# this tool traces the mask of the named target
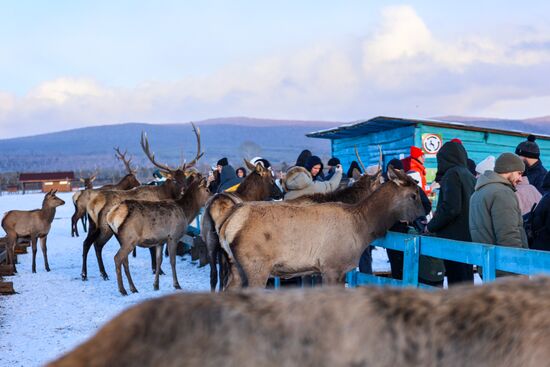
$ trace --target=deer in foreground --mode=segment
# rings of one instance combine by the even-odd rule
[[[548,365],[550,352],[550,277],[505,279],[482,286],[465,286],[430,292],[414,289],[398,289],[371,287],[360,287],[353,290],[333,287],[268,292],[263,290],[231,292],[217,295],[182,293],[154,299],[128,309],[101,328],[93,337],[64,356],[48,365],[52,367],[75,366],[187,366],[192,367],[243,366],[329,366],[339,367],[358,366],[381,367],[446,366],[450,367],[479,366],[539,367]]]
[[[356,267],[360,256],[365,249],[374,239],[384,236],[388,229],[397,221],[412,221],[423,214],[423,210],[416,183],[404,173],[391,167],[387,170],[389,181],[383,184],[368,197],[356,204],[328,203],[309,205],[253,202],[242,204],[234,210],[222,226],[219,232],[220,240],[231,265],[231,273],[227,289],[243,286],[264,287],[270,275],[284,277],[282,278],[320,273],[328,284],[334,284],[343,280],[346,272]]]
[[[201,237],[206,245],[210,267],[210,277],[211,291],[215,291],[218,279],[218,274],[217,263],[220,267],[220,289],[222,285],[225,273],[222,265],[224,262],[217,232],[221,224],[238,204],[247,201],[259,201],[266,200],[270,198],[278,199],[282,198],[282,194],[275,183],[270,170],[264,167],[263,163],[259,163],[254,166],[246,159],[244,161],[246,166],[251,172],[243,181],[234,193],[221,193],[214,196],[207,202],[201,224]]]
[[[98,262],[100,273],[104,280],[109,279],[103,263],[102,254],[102,250],[105,245],[114,234],[106,220],[107,213],[115,206],[121,203],[125,200],[140,200],[157,201],[170,199],[175,200],[181,197],[182,193],[196,177],[196,172],[189,171],[202,156],[200,140],[200,130],[192,124],[197,141],[197,153],[195,158],[189,163],[184,162],[181,166],[174,168],[156,161],[154,154],[151,152],[146,134],[143,133],[141,139],[141,145],[146,155],[153,164],[161,170],[168,179],[162,186],[143,186],[125,191],[101,191],[94,193],[93,197],[88,203],[86,210],[90,218],[90,230],[86,238],[83,243],[83,249],[82,280],[87,280],[87,255],[93,243]]]
[[[126,169],[127,173],[118,183],[105,185],[97,189],[93,189],[92,184],[96,177],[94,174],[88,181],[84,181],[85,186],[85,190],[75,192],[73,196],[73,202],[75,206],[75,212],[71,219],[71,237],[79,237],[77,225],[79,219],[82,219],[83,228],[86,233],[86,221],[87,223],[86,207],[94,192],[98,191],[113,190],[126,190],[141,186],[135,175],[135,171],[131,166],[131,158],[126,158],[127,152],[122,153],[118,147],[114,149],[116,154],[115,157],[123,163]]]
[[[36,264],[37,242],[39,238],[44,260],[46,271],[50,271],[47,255],[47,249],[46,242],[57,207],[66,204],[63,200],[56,196],[57,190],[46,193],[44,198],[41,209],[32,210],[30,211],[12,210],[6,213],[3,218],[1,224],[7,235],[8,247],[7,245],[8,263],[13,265],[15,272],[15,247],[19,239],[30,239],[32,250],[32,272],[36,274]]]
[[[130,275],[128,256],[133,250],[137,244],[142,247],[156,247],[156,269],[154,283],[154,289],[159,290],[159,276],[162,259],[162,245],[167,242],[173,279],[174,289],[181,289],[177,277],[175,265],[177,242],[186,233],[188,225],[198,214],[210,195],[205,179],[199,178],[194,181],[178,200],[150,201],[126,200],[120,204],[113,207],[106,215],[107,224],[115,234],[121,247],[114,257],[116,269],[118,286],[122,295],[127,295],[122,279],[121,266],[122,264],[132,293],[138,292]]]

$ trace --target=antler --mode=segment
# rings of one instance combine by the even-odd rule
[[[124,153],[121,152],[119,147],[114,148],[114,149],[116,153],[116,158],[122,161],[124,164],[129,174],[133,174],[134,172],[130,165],[131,159],[132,158],[128,159],[126,157],[127,151],[126,149]]]
[[[363,173],[365,173],[367,172],[366,168],[361,159],[359,154],[357,146],[355,145],[354,147],[356,156],[358,160],[359,164],[360,164],[363,171]]]
[[[147,139],[147,134],[144,130],[141,133],[141,148],[147,157],[151,162],[152,163],[159,168],[164,171],[170,172],[174,171],[173,169],[169,167],[165,164],[159,163],[155,160],[155,155],[152,151],[151,153],[151,149],[149,146],[149,139]]]
[[[200,130],[193,122],[192,122],[191,123],[192,127],[196,137],[197,143],[197,152],[196,156],[191,162],[187,164],[183,163],[182,169],[190,168],[190,167],[194,166],[197,162],[204,154],[204,152],[201,152]]]

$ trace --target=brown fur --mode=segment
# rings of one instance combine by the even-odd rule
[[[124,295],[128,295],[122,283],[121,264],[124,265],[126,275],[132,292],[138,292],[131,278],[128,263],[128,256],[138,244],[143,247],[157,246],[157,267],[155,275],[154,289],[159,290],[159,275],[162,258],[162,244],[166,242],[168,246],[172,270],[174,287],[180,289],[176,274],[175,261],[177,243],[186,232],[189,222],[193,220],[207,200],[210,194],[206,186],[206,180],[202,179],[194,182],[179,200],[173,201],[169,200],[156,202],[146,201],[127,200],[112,208],[106,216],[106,222],[116,234],[121,247],[115,256],[115,261],[119,291]]]
[[[86,232],[86,227],[84,223],[84,218],[86,218],[86,208],[94,192],[110,190],[128,190],[140,185],[140,183],[132,172],[123,177],[118,183],[105,185],[97,189],[95,189],[88,187],[84,190],[76,192],[73,196],[73,201],[75,208],[75,212],[71,219],[71,237],[79,236],[77,225],[79,219],[83,219],[83,227]]]
[[[418,188],[413,180],[402,172],[390,169],[391,180],[383,185],[371,195],[355,205],[340,203],[326,203],[315,205],[306,205],[283,203],[244,203],[234,210],[222,226],[219,234],[223,249],[227,252],[232,266],[228,288],[240,287],[236,279],[241,279],[242,285],[264,287],[270,275],[288,277],[321,273],[329,285],[342,280],[346,272],[357,266],[361,253],[375,238],[383,236],[390,227],[398,220],[412,221],[423,214]],[[266,232],[271,240],[267,240]]]
[[[244,160],[246,167],[252,171],[243,181],[239,186],[235,193],[221,193],[214,196],[207,202],[201,224],[201,236],[206,245],[209,259],[211,291],[215,291],[218,280],[218,274],[217,263],[220,267],[220,289],[222,286],[226,268],[223,267],[224,260],[223,259],[218,234],[219,228],[234,209],[236,205],[245,201],[258,201],[265,200],[279,191],[274,182],[271,172],[260,163],[255,166],[246,160]]]
[[[467,286],[432,292],[416,290],[363,287],[352,290],[339,288],[323,288],[273,292],[253,291],[219,294],[179,294],[148,301],[126,311],[108,323],[91,339],[48,366],[157,366],[172,367],[184,365],[189,367],[248,366],[361,366],[376,367],[449,366],[535,367],[548,365],[550,358],[550,277],[533,279],[511,279],[481,286]]]
[[[45,269],[50,271],[48,262],[46,240],[51,227],[51,224],[55,216],[56,207],[66,203],[56,196],[56,191],[50,191],[45,195],[41,209],[27,211],[13,210],[6,213],[1,224],[7,235],[8,247],[7,245],[8,263],[13,265],[15,270],[15,247],[19,239],[30,239],[32,250],[32,272],[36,273],[36,263],[37,241],[39,238],[42,251],[44,257]]]

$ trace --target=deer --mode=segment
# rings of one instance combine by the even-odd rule
[[[32,247],[32,273],[36,273],[36,264],[37,240],[40,239],[40,244],[44,258],[45,270],[50,271],[47,255],[47,247],[46,243],[53,219],[54,219],[57,207],[66,204],[63,200],[56,196],[57,190],[47,192],[43,200],[42,208],[28,211],[16,210],[8,211],[3,218],[1,224],[7,235],[7,247],[8,263],[13,265],[13,268],[16,273],[15,258],[15,248],[18,240],[25,239],[29,239]]]
[[[226,289],[233,289],[241,287],[265,287],[267,280],[271,275],[285,278],[320,273],[329,285],[340,283],[346,272],[356,267],[361,254],[372,241],[383,236],[394,223],[401,220],[411,222],[423,214],[418,187],[414,181],[404,173],[391,167],[388,170],[388,180],[369,196],[356,204],[349,204],[332,202],[312,205],[269,203],[262,202],[242,203],[231,214],[223,224],[219,232],[220,241],[231,265],[231,273]]]
[[[135,175],[135,171],[131,166],[131,158],[126,158],[127,150],[123,153],[121,152],[119,147],[115,147],[115,157],[123,163],[126,169],[127,174],[116,184],[108,184],[94,190],[92,184],[96,177],[95,174],[86,181],[84,181],[85,186],[85,190],[77,191],[73,196],[73,201],[75,208],[75,212],[71,219],[71,237],[79,237],[77,225],[79,219],[82,219],[83,230],[86,232],[86,224],[87,220],[86,211],[86,207],[90,199],[95,191],[116,190],[128,190],[140,186],[140,184]]]
[[[220,267],[220,287],[222,286],[224,274],[221,248],[217,232],[220,223],[222,223],[236,206],[236,205],[246,201],[259,201],[266,200],[270,198],[278,199],[282,198],[282,194],[274,180],[270,170],[261,163],[255,165],[251,164],[248,160],[244,159],[245,166],[251,171],[239,186],[235,192],[231,193],[220,193],[213,196],[206,204],[201,223],[201,236],[203,241],[206,245],[210,270],[210,276],[211,292],[215,291],[218,279],[218,274],[217,263]]]
[[[120,248],[114,257],[119,290],[122,295],[128,295],[123,283],[121,271],[122,264],[132,293],[138,292],[131,277],[128,261],[128,256],[138,244],[143,247],[156,247],[156,269],[154,283],[154,289],[159,290],[159,277],[162,258],[162,244],[166,242],[169,253],[173,279],[173,285],[175,289],[181,289],[177,277],[175,265],[177,242],[186,232],[188,225],[197,215],[206,202],[210,195],[205,178],[200,178],[193,181],[189,187],[178,200],[150,201],[126,200],[110,209],[106,216],[106,221],[120,244]]]
[[[196,177],[196,172],[190,170],[204,154],[201,150],[200,137],[200,130],[192,123],[193,130],[197,140],[197,154],[191,162],[184,162],[178,167],[174,168],[158,162],[150,148],[146,133],[142,132],[141,141],[142,149],[148,158],[168,179],[162,186],[143,186],[124,191],[97,191],[88,203],[86,210],[90,218],[90,230],[83,244],[83,257],[81,277],[83,281],[87,281],[87,255],[93,243],[102,279],[109,280],[104,266],[102,256],[102,250],[104,246],[113,235],[112,231],[105,218],[110,209],[126,200],[142,200],[157,201],[170,199],[174,200],[179,198],[188,186]]]
[[[547,366],[550,356],[550,277],[508,278],[479,286],[470,285],[429,292],[417,289],[366,286],[353,289],[334,287],[279,291],[245,290],[220,294],[200,293],[179,293],[150,300],[128,309],[103,326],[94,336],[63,356],[47,365],[51,367],[80,366],[186,366],[191,367],[244,366],[321,366],[341,367],[354,366],[385,367],[441,366],[458,367],[467,366],[494,367],[498,366],[523,367]]]

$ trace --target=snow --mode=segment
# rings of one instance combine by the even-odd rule
[[[148,249],[138,248],[136,259],[130,256],[130,267],[134,281],[139,292],[125,297],[118,293],[113,258],[119,246],[114,237],[104,246],[103,255],[105,266],[110,278],[107,282],[100,277],[93,248],[88,255],[88,281],[84,282],[80,278],[83,234],[79,223],[80,238],[70,236],[70,219],[74,211],[71,193],[58,193],[67,204],[58,208],[47,242],[48,256],[51,272],[46,272],[40,246],[37,253],[37,273],[31,273],[32,256],[30,250],[28,254],[18,255],[18,274],[4,279],[13,282],[17,295],[0,296],[0,366],[40,366],[70,350],[90,337],[105,323],[126,308],[145,300],[177,292],[172,286],[171,273],[168,258],[163,263],[163,269],[167,275],[160,277],[160,291],[153,291],[153,275],[150,269],[150,258]],[[209,267],[200,268],[187,257],[177,258],[177,272],[183,292],[209,291]],[[44,194],[28,194],[24,195],[0,195],[0,214],[12,209],[26,210],[40,208]],[[390,268],[384,250],[378,249],[373,252],[373,269],[386,270]],[[126,288],[128,283],[123,275]]]

